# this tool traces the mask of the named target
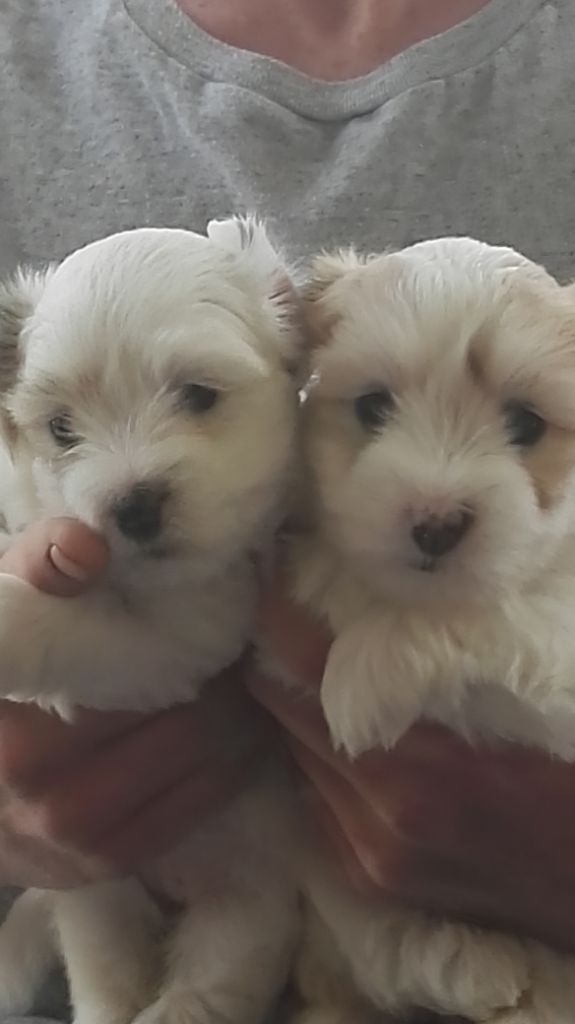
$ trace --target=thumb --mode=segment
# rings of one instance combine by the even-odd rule
[[[48,594],[64,597],[77,595],[89,587],[105,568],[108,560],[108,550],[105,540],[84,524],[73,519],[61,518],[42,521],[34,524],[15,537],[8,550],[0,560],[0,572],[16,576]]]

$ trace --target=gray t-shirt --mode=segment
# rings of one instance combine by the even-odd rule
[[[223,45],[203,33],[169,0],[0,0],[0,274],[21,260],[51,260],[105,233],[141,225],[203,227],[209,218],[240,209],[255,209],[271,220],[275,233],[296,256],[321,247],[354,243],[370,251],[444,233],[472,234],[488,241],[510,243],[563,276],[570,274],[575,243],[575,10],[574,0],[493,0],[472,18],[448,32],[418,44],[364,78],[337,84],[318,83],[280,63]]]
[[[492,0],[477,15],[446,33],[416,45],[367,76],[345,83],[321,84],[274,61],[223,45],[196,28],[171,0],[0,0],[0,274],[12,271],[20,261],[38,263],[59,258],[85,242],[114,231],[145,225],[189,227],[201,231],[209,218],[240,210],[256,210],[270,220],[274,234],[296,259],[324,246],[356,245],[370,251],[447,233],[467,234],[516,247],[564,279],[572,275],[575,249],[575,7],[573,0]]]

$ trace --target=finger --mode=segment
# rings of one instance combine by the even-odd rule
[[[104,832],[110,831],[126,818],[135,813],[139,806],[163,792],[197,770],[202,762],[202,740],[193,717],[186,709],[178,718],[168,713],[143,722],[141,727],[95,750],[78,764],[73,777],[68,770],[52,776],[50,788],[36,799],[31,799],[22,807],[21,802],[15,803],[10,821],[13,827],[29,834],[55,836],[61,841],[83,850],[90,849]],[[11,814],[8,807],[4,815]]]
[[[15,538],[13,543],[0,561],[0,571],[17,576],[39,589],[51,594],[64,597],[73,596],[85,590],[101,573],[107,564],[108,552],[105,540],[84,524],[71,519],[52,519],[36,523]]]
[[[282,589],[281,579],[272,586],[265,589],[262,595],[258,620],[258,642],[264,658],[285,668],[286,673],[307,687],[319,689],[331,640],[329,630],[311,617],[309,613],[291,601],[287,596],[287,589]]]
[[[131,871],[138,868],[145,869],[146,865],[181,841],[207,818],[218,811],[247,785],[261,764],[262,750],[257,747],[243,753],[241,757],[226,761],[207,761],[193,774],[171,788],[160,793],[142,806],[120,826],[101,838],[92,851],[98,858],[122,871]]]
[[[322,746],[313,747],[292,737],[288,742],[293,756],[331,810],[365,874],[379,888],[391,887],[408,891],[430,887],[440,891],[460,890],[462,871],[465,876],[463,884],[469,884],[469,875],[476,875],[478,858],[470,855],[466,838],[469,828],[461,829],[450,819],[455,816],[450,800],[443,797],[450,780],[425,771],[422,778],[420,764],[412,764],[397,751],[370,756],[361,768],[342,757],[334,756]],[[485,873],[485,865],[479,865],[480,872]],[[423,747],[427,737],[421,737]]]
[[[318,701],[306,691],[283,687],[261,674],[253,674],[248,681],[251,692],[284,728],[290,748],[298,744],[330,768],[340,783],[347,782],[349,790],[348,806],[352,816],[356,806],[369,807],[371,818],[393,833],[414,858],[418,850],[438,849],[438,855],[451,848],[461,855],[471,847],[465,836],[477,833],[477,813],[465,796],[465,788],[470,784],[477,757],[468,745],[444,728],[428,723],[417,724],[391,751],[370,751],[353,761],[343,752],[335,751]]]
[[[480,925],[529,934],[554,944],[566,945],[561,931],[550,925],[545,909],[555,902],[544,890],[540,906],[534,896],[542,885],[533,886],[533,836],[521,850],[513,839],[516,828],[526,841],[520,820],[512,830],[511,850],[502,824],[494,826],[493,789],[508,781],[508,774],[525,768],[534,770],[540,766],[527,763],[522,752],[509,747],[475,751],[444,730],[424,724],[415,728],[391,755],[377,755],[367,771],[374,789],[362,795],[361,776],[354,770],[348,790],[344,779],[310,751],[292,744],[294,755],[318,794],[318,803],[324,810],[322,821],[352,880],[364,890],[368,876],[374,892],[383,890],[415,908]],[[508,807],[513,805],[505,788],[503,804],[506,825],[509,832]],[[491,793],[484,808],[485,784]],[[537,872],[539,878],[549,877],[549,871]],[[395,778],[389,769],[394,764],[398,770]],[[382,765],[387,779],[382,778]]]
[[[332,826],[331,835],[350,875],[361,889],[390,894],[412,906],[461,919],[505,923],[502,909],[516,904],[515,879],[522,874],[518,866],[513,873],[507,863],[502,871],[498,857],[478,856],[465,840],[466,829],[460,836],[440,826],[444,841],[436,842],[437,825],[433,821],[437,813],[437,801],[431,799],[436,782],[432,781],[430,799],[421,800],[420,794],[413,799],[413,787],[421,789],[421,781],[397,776],[384,791],[380,790],[377,803],[363,798],[357,787],[357,777],[350,783],[324,761],[308,749],[292,742],[290,748],[297,762],[330,811]],[[414,817],[424,821],[422,826],[410,824]],[[424,842],[413,841],[412,834],[423,838]]]
[[[254,744],[261,733],[261,721],[238,686],[231,687],[227,679],[213,682],[205,698],[190,705],[181,705],[154,716],[142,717],[139,725],[97,747],[86,757],[76,763],[74,773],[68,766],[52,773],[49,789],[35,800],[31,799],[21,811],[20,827],[30,832],[57,836],[60,840],[82,849],[90,849],[102,834],[110,831],[137,812],[141,806],[199,771],[208,758],[239,757]]]
[[[365,889],[371,887],[381,891],[393,889],[393,880],[397,872],[396,867],[398,842],[396,838],[383,819],[375,816],[372,809],[359,797],[353,786],[327,763],[306,747],[296,742],[289,745],[293,756],[306,777],[310,780],[329,812],[324,821],[336,843],[337,849],[348,871],[356,884]]]
[[[308,827],[314,830],[316,843],[324,848],[328,863],[335,857],[352,887],[357,891],[373,895],[374,887],[358,860],[352,845],[343,831],[336,816],[313,783],[309,782],[301,786],[301,799],[308,812]]]
[[[70,767],[80,756],[82,760],[96,747],[142,725],[146,717],[138,713],[117,712],[111,713],[79,711],[72,722],[63,721],[55,714],[43,711],[34,705],[2,700],[0,704],[0,784],[22,795],[33,795],[46,790],[60,771],[70,771]]]
[[[435,851],[416,847],[406,841],[396,828],[394,819],[374,810],[372,806],[361,798],[356,789],[321,759],[296,743],[291,746],[294,758],[321,798],[325,808],[323,821],[345,868],[355,887],[365,892],[398,898],[410,905],[434,912],[463,916],[495,909],[491,894],[496,893],[495,904],[504,898],[500,888],[494,889],[493,880],[482,868],[460,856],[461,850]]]
[[[44,842],[40,843],[33,837],[23,837],[3,828],[0,834],[0,878],[3,885],[49,889],[69,889],[114,877],[110,866],[96,859],[80,856],[75,852]]]
[[[33,705],[0,699],[0,785],[5,785],[22,796],[37,796],[47,791],[61,775],[65,776],[78,769],[97,747],[104,751],[107,744],[143,727],[158,716],[136,712],[106,712],[77,709],[72,721],[63,721],[56,714],[44,711]],[[184,714],[202,717],[202,739],[204,743],[219,744],[226,750],[249,739],[252,734],[267,727],[264,717],[244,690],[241,666],[234,666],[206,686],[199,700],[193,705],[178,705],[163,715],[179,717]]]

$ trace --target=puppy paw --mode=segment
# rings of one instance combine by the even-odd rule
[[[437,968],[442,974],[442,986],[446,995],[445,1005],[440,1008],[451,1013],[458,1014],[477,1022],[499,1021],[498,1013],[519,1010],[523,999],[527,996],[530,984],[530,967],[528,950],[520,943],[511,938],[450,926],[457,929],[457,952],[443,961]]]
[[[32,683],[37,681],[38,667],[46,636],[50,635],[51,626],[50,613],[50,599],[25,582],[9,575],[0,573],[0,683],[2,687],[2,695],[27,698],[34,695]]]
[[[354,974],[360,989],[382,1010],[406,1013],[416,1006],[441,1014],[475,1022],[491,1022],[498,1011],[516,1009],[528,992],[531,981],[531,964],[527,945],[506,937],[447,922],[439,924],[429,919],[398,911],[385,930],[372,935],[371,949],[361,949],[362,956],[354,964]]]
[[[363,753],[374,748],[392,749],[415,719],[411,714],[393,706],[387,707],[380,699],[374,699],[366,693],[355,692],[359,677],[355,670],[351,682],[349,675],[344,676],[328,668],[324,677],[321,694],[323,710],[330,732],[332,742],[336,750],[343,750],[351,759],[355,759]]]
[[[342,633],[333,644],[327,662],[321,690],[322,705],[334,745],[343,749],[353,758],[373,747],[392,748],[421,712],[424,703],[420,683],[407,673],[398,656],[392,656],[402,642],[379,620],[360,621]]]
[[[572,1024],[575,1020],[575,958],[558,955],[549,949],[534,943],[529,947],[531,976],[529,988],[522,995],[515,1007],[495,1014],[489,1018],[489,1024]]]

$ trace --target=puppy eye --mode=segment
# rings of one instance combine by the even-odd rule
[[[511,443],[523,447],[529,447],[535,445],[544,434],[547,426],[544,420],[530,407],[515,401],[509,401],[505,406],[504,411],[507,429]]]
[[[59,447],[66,448],[70,448],[76,445],[79,441],[79,436],[73,432],[70,417],[66,414],[61,414],[52,418],[49,422],[49,428],[52,435]]]
[[[188,384],[181,391],[182,401],[186,408],[194,413],[204,413],[210,410],[216,403],[219,397],[219,392],[215,389],[207,386],[196,384]]]
[[[367,430],[374,430],[382,427],[389,419],[395,405],[393,396],[388,389],[383,389],[359,396],[355,401],[354,405],[357,418],[363,427]]]

